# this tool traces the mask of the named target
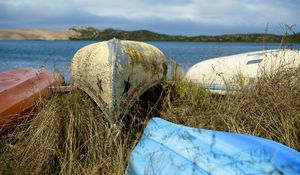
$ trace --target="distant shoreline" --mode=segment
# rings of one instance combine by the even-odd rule
[[[143,42],[169,42],[190,43],[256,43],[258,44],[263,42],[252,42],[234,41],[162,41],[152,40],[148,40],[146,41],[140,41]],[[98,40],[81,40],[63,39],[48,40],[46,39],[0,39],[0,41],[73,41],[77,42],[75,41],[81,42],[79,41],[96,42],[100,42],[103,40],[96,41]],[[276,43],[280,44],[280,42],[265,42],[268,43]],[[288,43],[293,43],[297,44],[300,42],[290,42]]]
[[[126,31],[113,29],[109,29],[101,30],[91,27],[87,27],[85,28],[75,28],[58,30],[40,29],[0,29],[0,40],[23,40],[42,41],[46,40],[57,41],[80,40],[93,41],[99,41],[108,40],[115,37],[116,38],[124,40],[132,40],[149,42],[153,41],[172,42],[209,42],[248,43],[278,43],[282,42],[283,36],[279,35],[269,34],[232,34],[213,36],[202,35],[198,36],[175,36],[163,34],[156,33],[151,31],[144,30],[130,31]],[[290,35],[285,38],[285,42],[296,43],[300,43],[300,33]]]

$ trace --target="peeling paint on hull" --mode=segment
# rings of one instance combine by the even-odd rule
[[[141,42],[113,39],[111,40],[92,44],[82,48],[75,54],[71,64],[71,73],[73,85],[83,90],[93,99],[106,115],[109,120],[118,120],[121,114],[124,114],[128,108],[144,90],[157,82],[162,81],[166,76],[167,70],[167,62],[163,53],[154,46]]]

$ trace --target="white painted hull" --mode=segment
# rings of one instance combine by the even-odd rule
[[[160,50],[153,46],[145,43],[132,41],[124,41],[116,39],[92,44],[82,48],[76,53],[72,61],[71,70],[73,85],[85,91],[97,104],[103,111],[109,120],[117,120],[121,114],[125,113],[128,108],[135,100],[137,96],[149,87],[165,78],[167,71],[167,65],[165,56]]]
[[[300,54],[299,50],[269,50],[265,51],[252,52],[235,55],[216,58],[203,61],[196,64],[189,69],[186,75],[187,79],[204,87],[214,92],[221,93],[231,90],[237,90],[244,86],[245,86],[254,81],[256,81],[259,76],[264,73],[268,74],[276,70],[281,67],[295,67],[299,66],[300,62]]]

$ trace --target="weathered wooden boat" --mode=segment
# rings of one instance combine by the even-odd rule
[[[83,90],[94,100],[104,113],[109,120],[120,120],[132,104],[137,100],[139,96],[149,88],[157,84],[166,78],[167,70],[167,62],[163,53],[158,49],[152,45],[141,42],[112,39],[112,40],[95,43],[82,48],[75,55],[71,64],[71,73],[73,85]]]
[[[207,89],[214,92],[221,93],[238,90],[242,87],[246,86],[254,82],[263,74],[269,74],[281,68],[286,68],[295,67],[299,66],[300,62],[300,50],[279,49],[277,50],[270,50],[246,53],[216,58],[203,61],[196,64],[189,69],[186,75],[187,79],[202,86]]]
[[[274,141],[262,138],[244,134],[240,134],[189,127],[175,124],[159,118],[153,118],[148,123],[141,138],[131,154],[126,174],[130,175],[145,174],[149,175],[160,174],[180,174],[184,175],[197,174],[226,175],[249,174],[300,174],[300,152]]]
[[[0,123],[1,127],[0,131],[4,129],[17,120],[20,115],[23,112],[33,107],[39,100],[43,98],[47,98],[49,95],[48,87],[62,83],[62,78],[57,74],[49,72],[43,68],[38,69],[28,68],[20,68],[0,73]]]

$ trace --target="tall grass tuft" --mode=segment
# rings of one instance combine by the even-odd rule
[[[95,104],[89,99],[87,95],[79,91],[75,91],[70,94],[61,96],[59,95],[54,96],[50,101],[44,102],[41,109],[28,120],[13,133],[3,147],[0,159],[1,163],[0,168],[1,174],[6,174],[9,172],[13,174],[108,174],[123,174],[125,170],[128,154],[130,153],[128,139],[126,139],[126,133],[122,133],[121,129],[118,125],[110,123],[104,116]]]

